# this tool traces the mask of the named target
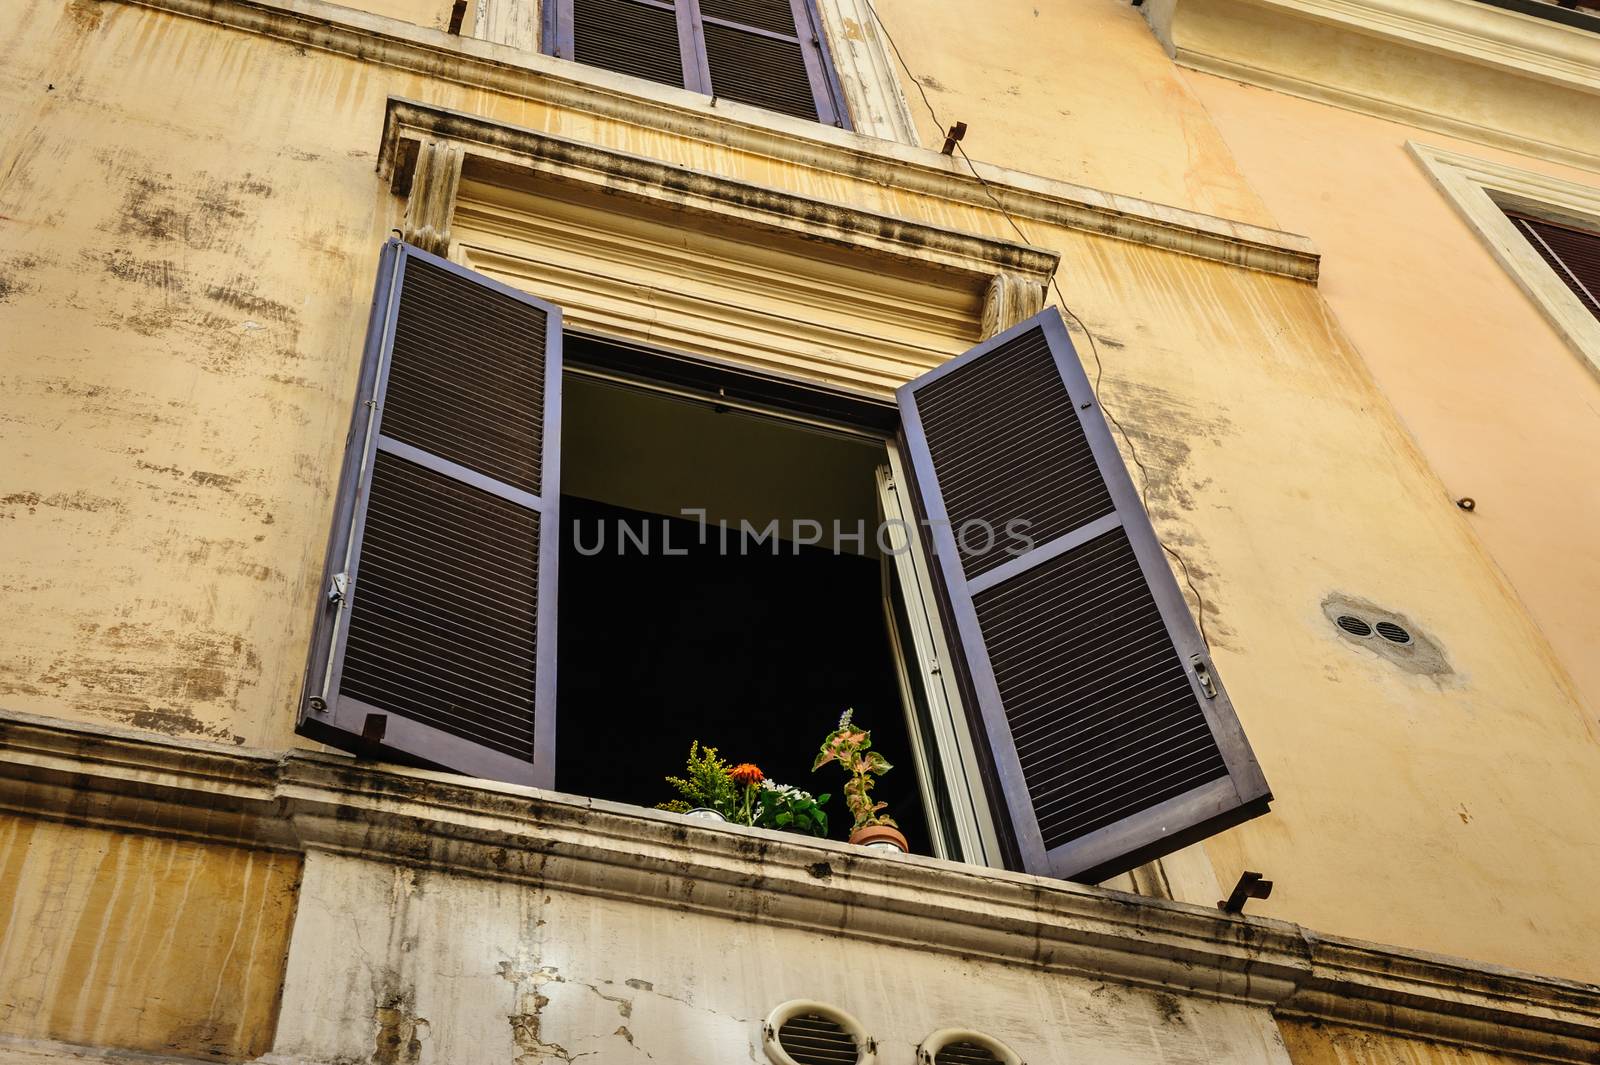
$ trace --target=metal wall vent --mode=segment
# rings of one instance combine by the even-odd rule
[[[1410,618],[1391,608],[1351,595],[1335,592],[1324,598],[1321,604],[1323,615],[1334,628],[1338,639],[1351,647],[1377,656],[1410,673],[1441,677],[1454,672],[1441,645]]]
[[[951,1028],[938,1031],[927,1037],[918,1049],[918,1065],[1024,1065],[1021,1057],[1004,1044],[990,1036],[972,1030]]]
[[[1365,621],[1352,615],[1341,615],[1336,620],[1336,624],[1346,632],[1358,637],[1366,637],[1371,635],[1373,631],[1372,627]]]
[[[968,1041],[949,1044],[934,1055],[934,1065],[1001,1065],[1001,1060],[988,1048],[980,1044]]]
[[[792,1000],[777,1007],[769,1016],[763,1026],[763,1040],[768,1058],[778,1065],[871,1065],[876,1059],[876,1046],[860,1023],[847,1013],[825,1004],[807,1000]]]
[[[1383,638],[1395,643],[1404,644],[1411,642],[1411,635],[1405,628],[1392,622],[1380,621],[1375,626],[1377,634]]]

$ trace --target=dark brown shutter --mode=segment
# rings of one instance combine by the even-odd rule
[[[822,39],[820,24],[809,0],[698,0],[711,91],[714,95],[804,118],[844,126],[845,109],[841,106]]]
[[[966,682],[994,763],[991,774],[1019,864],[1027,871],[1094,883],[1266,811],[1270,794],[1116,448],[1059,314],[1052,308],[898,390],[911,465]]]
[[[548,0],[544,25],[545,49],[553,55],[801,117],[850,128],[843,98],[812,0]]]
[[[1591,313],[1600,320],[1600,234],[1508,211],[1508,217],[1528,241]]]
[[[679,87],[698,89],[702,74],[690,24],[691,12],[687,7],[689,0],[560,0],[549,5],[554,17],[549,38],[555,55],[587,64]]]
[[[554,673],[561,320],[559,309],[414,247],[391,241],[383,251],[301,711],[300,731],[322,743],[516,783],[553,784]]]

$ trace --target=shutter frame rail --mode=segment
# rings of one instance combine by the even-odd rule
[[[992,758],[990,778],[1017,864],[1026,872],[1096,883],[1267,811],[1272,796],[1124,463],[1058,310],[1051,307],[901,387],[897,392],[905,442],[934,563],[939,572],[951,641],[977,707],[974,724],[986,737]],[[974,599],[1119,529],[1126,537],[1226,774],[1047,849]],[[995,567],[969,575],[965,572],[917,398],[924,388],[1037,331],[1042,334],[1115,511],[1084,522]],[[1158,747],[1161,736],[1144,745]]]
[[[350,430],[348,434],[296,731],[315,740],[363,755],[525,785],[554,786],[557,566],[559,555],[559,467],[562,319],[561,308],[393,238],[382,247]],[[399,710],[377,706],[341,689],[351,623],[361,592],[360,567],[371,489],[381,453],[537,515],[538,554],[532,566],[537,584],[533,606],[535,637],[530,759],[525,759],[416,719]],[[528,492],[383,433],[383,413],[409,263],[417,261],[544,314],[544,358],[539,435],[539,493]],[[464,720],[486,716],[470,706],[453,715]],[[338,578],[342,594],[329,594]],[[379,722],[375,733],[366,728],[373,719]]]

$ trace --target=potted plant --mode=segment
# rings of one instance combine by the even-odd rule
[[[843,789],[845,800],[855,820],[848,841],[873,849],[909,852],[908,843],[891,817],[880,812],[887,808],[887,803],[873,801],[869,794],[877,779],[893,768],[880,753],[871,749],[870,732],[853,725],[853,708],[843,712],[836,729],[827,736],[813,765],[813,772],[831,762],[838,762],[850,778]]]
[[[728,822],[820,836],[827,836],[828,820],[824,807],[831,797],[826,793],[817,796],[798,788],[768,780],[758,766],[751,763],[729,764],[721,759],[716,748],[702,746],[696,741],[691,745],[684,777],[667,777],[666,781],[678,791],[682,798],[658,805],[662,809],[679,812],[698,819]]]
[[[658,805],[660,809],[683,813],[692,818],[716,821],[731,820],[738,810],[739,790],[732,777],[732,767],[720,757],[716,748],[703,747],[695,740],[691,745],[683,777],[668,776],[665,781],[678,791],[682,798]]]

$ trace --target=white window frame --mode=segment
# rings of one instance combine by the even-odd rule
[[[1600,378],[1600,320],[1579,300],[1567,283],[1542,257],[1504,212],[1510,210],[1558,223],[1600,232],[1600,187],[1589,186],[1413,142],[1406,145],[1428,175],[1488,247],[1494,256],[1592,370]]]

